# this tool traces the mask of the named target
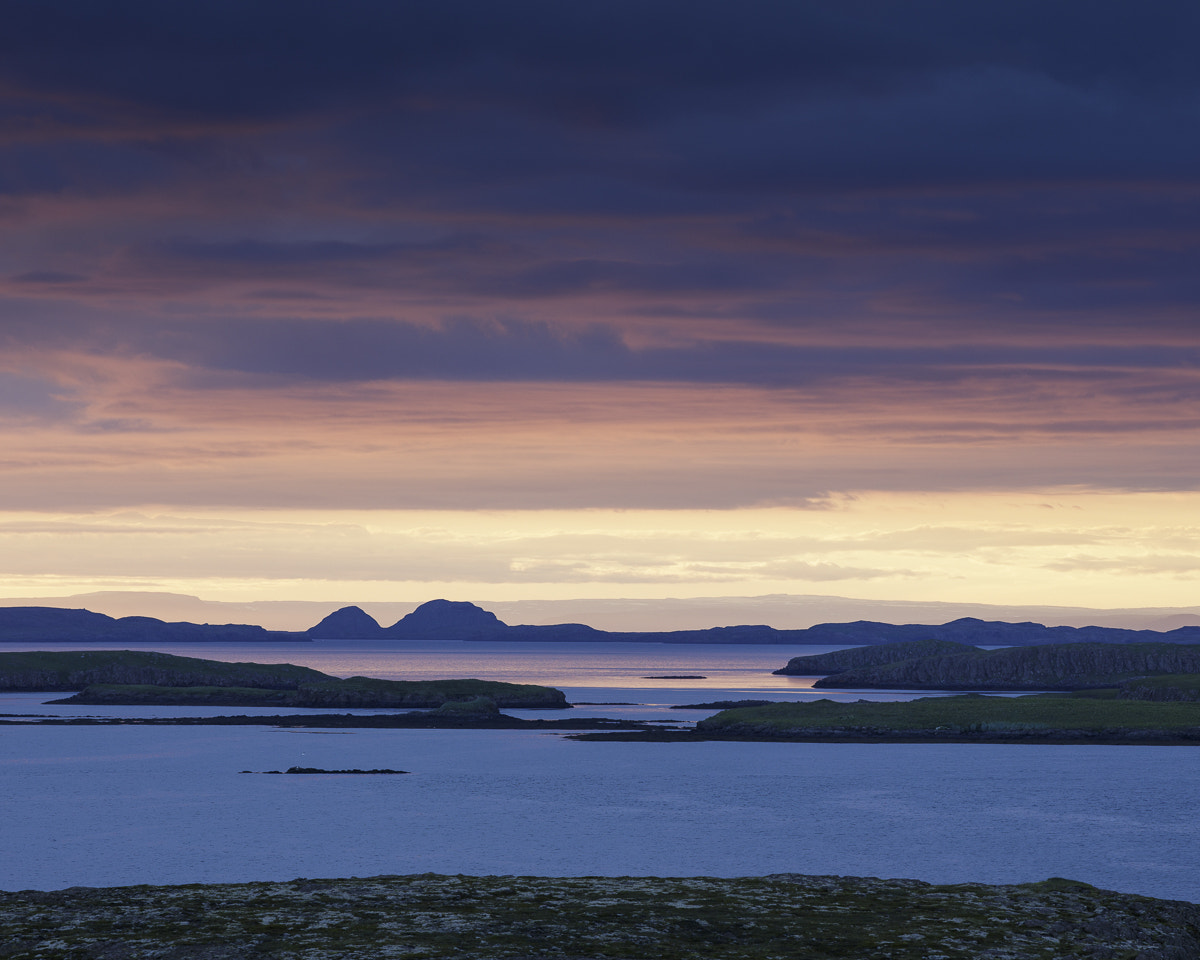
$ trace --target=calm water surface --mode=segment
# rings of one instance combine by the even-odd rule
[[[465,677],[547,685],[561,689],[575,706],[571,716],[604,716],[688,723],[713,711],[671,711],[670,706],[724,699],[802,700],[819,698],[892,700],[931,695],[927,692],[812,690],[813,678],[778,676],[772,674],[793,656],[817,654],[844,648],[836,646],[723,645],[719,644],[418,642],[348,640],[301,643],[128,645],[132,649],[158,650],[183,656],[232,661],[300,664],[340,677],[360,676],[415,680]],[[175,716],[229,712],[229,708],[109,708],[43,704],[50,697],[33,694],[0,694],[0,713],[108,716]],[[47,645],[0,644],[0,650],[45,649]],[[100,649],[97,645],[67,644],[52,646],[56,650]],[[273,708],[237,708],[237,712],[255,715],[279,712]],[[521,716],[548,716],[547,712],[508,711]]]
[[[1189,748],[1089,746],[579,743],[554,734],[498,731],[284,731],[267,728],[46,727],[0,725],[0,889],[52,889],[75,885],[236,881],[422,872],[569,875],[748,875],[783,871],[916,878],[939,882],[1024,882],[1059,874],[1117,890],[1199,901],[1200,753]],[[448,645],[342,643],[163,649],[216,659],[299,662],[336,675],[407,677],[464,676],[547,683],[567,689],[570,699],[637,700],[639,707],[593,709],[617,716],[620,710],[678,720],[667,704],[748,694],[783,700],[830,694],[768,672],[805,648],[614,645]],[[398,777],[270,776],[238,773],[294,766],[412,770]],[[36,695],[0,696],[0,712],[54,712]],[[646,675],[700,673],[705,681],[643,680]]]

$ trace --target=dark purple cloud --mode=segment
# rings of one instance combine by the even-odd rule
[[[435,327],[378,319],[340,321],[243,317],[149,324],[139,327],[111,322],[27,326],[21,336],[9,333],[8,344],[63,346],[70,343],[114,353],[150,355],[204,370],[268,376],[273,386],[283,382],[343,382],[425,380],[494,382],[628,383],[644,381],[788,388],[842,385],[859,381],[880,386],[914,384],[945,388],[962,384],[1033,385],[1091,384],[1098,397],[1126,397],[1145,403],[1177,401],[1200,366],[1200,346],[1071,344],[874,346],[791,345],[750,340],[698,341],[672,346],[631,348],[615,328],[597,325],[566,331],[549,324],[509,319],[455,318]]]
[[[1187,342],[1200,304],[1200,125],[1200,60],[1194,53],[1200,13],[1181,3],[861,2],[485,2],[106,3],[19,1],[8,5],[0,38],[0,219],[5,332],[16,341],[71,342],[95,351],[167,357],[218,369],[313,379],[439,378],[690,381],[787,385],[861,375],[935,381],[1046,363],[1087,376],[1109,363],[1088,350]],[[681,346],[632,349],[662,332]]]

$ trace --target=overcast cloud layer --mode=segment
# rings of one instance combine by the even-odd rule
[[[0,30],[0,427],[5,509],[78,514],[150,506],[223,510],[731,509],[774,505],[827,514],[872,493],[993,495],[1044,490],[1172,493],[1200,488],[1200,10],[1178,2],[645,2],[165,3],[14,0]],[[799,550],[772,560],[780,581],[916,576],[902,563],[831,561]],[[438,555],[436,577],[533,578],[518,556],[490,546],[485,572]],[[604,565],[574,546],[565,567],[540,558],[547,580],[603,579]],[[716,576],[699,553],[679,549],[698,576]],[[50,556],[13,574],[55,574]],[[1149,564],[1191,577],[1184,560]],[[1094,561],[1060,557],[1074,576]]]

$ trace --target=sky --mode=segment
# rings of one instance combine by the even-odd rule
[[[1200,562],[1200,8],[1179,2],[620,0],[190,3],[9,0],[0,39],[0,598],[105,590],[167,590],[226,600],[753,596],[770,593],[1122,607],[1197,604]]]

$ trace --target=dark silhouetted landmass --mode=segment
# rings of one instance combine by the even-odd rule
[[[496,960],[500,958],[679,958],[725,960],[774,957],[975,960],[986,957],[1019,960],[1076,957],[1178,960],[1200,956],[1200,905],[1117,893],[1061,878],[1010,886],[971,884],[935,885],[916,880],[786,874],[735,878],[443,876],[424,875],[169,886],[134,886],[0,893],[0,919],[9,956],[103,958],[203,958],[229,960],[290,956],[315,958],[420,957],[429,960]]]
[[[492,703],[494,708],[567,708],[565,695],[557,689],[537,685],[470,679],[419,681],[395,681],[361,677],[340,679],[306,667],[284,664],[228,663],[147,651],[39,651],[0,653],[0,690],[83,690],[62,702],[102,705],[190,705],[383,708],[434,708],[453,703]]]
[[[306,632],[314,639],[369,639],[570,642],[641,642],[674,643],[872,645],[934,640],[972,645],[1016,646],[1055,643],[1122,643],[1145,642],[1200,643],[1200,627],[1188,626],[1165,632],[1104,627],[1047,627],[1041,624],[993,622],[964,618],[940,625],[890,624],[865,621],[837,624],[819,624],[806,629],[778,629],[764,625],[721,626],[706,629],[657,632],[601,631],[583,624],[509,625],[471,602],[429,601],[390,627],[383,627],[359,607],[345,607],[331,614]]]
[[[349,606],[336,610],[306,632],[312,637],[322,639],[383,639],[383,630],[373,618],[357,606]]]
[[[124,617],[117,619],[85,610],[69,610],[52,607],[0,607],[0,642],[145,643],[247,642],[372,639],[420,641],[629,642],[726,644],[879,645],[919,640],[938,640],[974,645],[1019,646],[1057,643],[1132,643],[1137,642],[1200,643],[1200,626],[1186,626],[1165,632],[1107,627],[1049,627],[1032,622],[1012,623],[964,618],[940,625],[892,624],[869,621],[818,624],[805,629],[781,629],[759,624],[657,632],[604,631],[579,623],[540,625],[509,625],[474,603],[438,599],[426,603],[386,628],[359,607],[347,606],[333,612],[303,632],[270,631],[256,625],[171,623],[148,617]]]
[[[333,679],[318,670],[289,664],[230,663],[150,651],[107,650],[55,651],[0,652],[0,690],[26,690],[33,691],[76,690],[96,684],[145,685],[180,687],[237,687],[264,690],[296,690],[303,682],[318,682]]]
[[[94,643],[236,642],[307,641],[307,633],[269,631],[260,626],[243,624],[210,625],[181,622],[171,623],[149,617],[131,616],[118,619],[81,609],[65,609],[50,607],[0,607],[0,642],[53,642]]]
[[[349,769],[330,769],[294,766],[282,771],[277,770],[261,771],[265,774],[278,775],[298,775],[317,774],[340,775],[388,775],[407,774],[411,771],[398,770],[386,768],[364,769],[355,768]],[[255,771],[244,770],[240,773],[255,773]]]
[[[1042,690],[1071,690],[1112,687],[1144,677],[1200,674],[1200,646],[1159,643],[1101,644],[1057,644],[987,650],[959,645],[948,646],[926,642],[861,648],[812,657],[793,657],[779,673],[821,677],[813,687],[836,689],[918,689],[1021,691]]]

